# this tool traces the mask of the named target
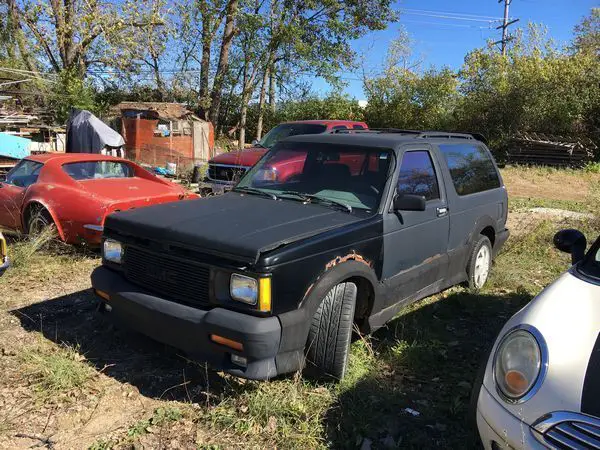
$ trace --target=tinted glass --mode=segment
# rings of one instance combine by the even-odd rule
[[[408,194],[423,195],[428,200],[439,199],[439,188],[437,179],[433,164],[429,152],[425,151],[411,151],[405,153],[403,157],[398,180],[398,193],[403,194]]]
[[[314,195],[330,200],[343,203],[356,209],[373,211],[377,209],[387,180],[392,156],[390,151],[374,148],[317,143],[281,142],[269,151],[265,157],[247,173],[238,184],[236,188],[252,188],[275,194],[283,200],[299,200],[292,193]]]
[[[475,193],[497,188],[501,186],[499,177],[490,154],[484,148],[477,145],[467,144],[460,144],[456,145],[440,145],[439,147],[447,162],[456,192],[461,196]]]
[[[336,130],[345,129],[349,129],[344,125],[337,125],[339,126],[334,126],[333,129]]]
[[[319,134],[326,131],[326,126],[319,124],[295,123],[291,123],[289,124],[281,124],[269,131],[259,143],[260,146],[267,148],[273,147],[278,141],[291,136],[307,134]]]
[[[353,127],[353,129],[358,130],[363,130],[366,128],[363,126],[358,124],[354,124]]]
[[[43,164],[25,159],[16,165],[6,176],[6,183],[25,188],[37,182],[38,177]]]
[[[106,161],[95,161],[91,162],[84,162],[65,164],[62,169],[72,178],[76,180],[106,179],[107,178],[126,178],[133,177],[133,171],[130,165],[124,162]]]

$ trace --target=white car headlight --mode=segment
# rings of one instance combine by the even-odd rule
[[[237,274],[232,274],[230,281],[230,294],[233,299],[247,304],[254,305],[257,303],[258,297],[258,281],[253,278]]]
[[[121,264],[122,260],[123,250],[122,244],[116,240],[110,239],[106,239],[103,244],[103,256],[105,260],[117,264]]]
[[[531,392],[536,383],[540,385],[547,366],[547,358],[545,343],[537,331],[530,326],[531,333],[528,329],[519,328],[508,332],[500,343],[495,355],[493,368],[495,381],[500,394],[509,402],[525,401],[527,394]]]

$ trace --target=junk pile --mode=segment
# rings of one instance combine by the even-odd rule
[[[597,145],[589,139],[572,138],[556,136],[539,133],[519,133],[510,140],[507,152],[507,163],[541,165],[560,167],[581,167],[593,161],[598,151]]]

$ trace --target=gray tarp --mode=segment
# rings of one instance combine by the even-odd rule
[[[71,153],[100,153],[106,148],[118,148],[124,146],[125,142],[122,136],[88,111],[74,109],[67,123],[67,147],[66,152]]]

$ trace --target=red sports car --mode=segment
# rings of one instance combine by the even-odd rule
[[[0,183],[0,229],[34,234],[51,225],[55,225],[59,237],[67,243],[96,245],[100,243],[105,217],[112,212],[162,203],[199,197],[168,181],[157,177],[131,161],[102,155],[69,153],[65,154],[47,154],[29,157],[20,161]]]

